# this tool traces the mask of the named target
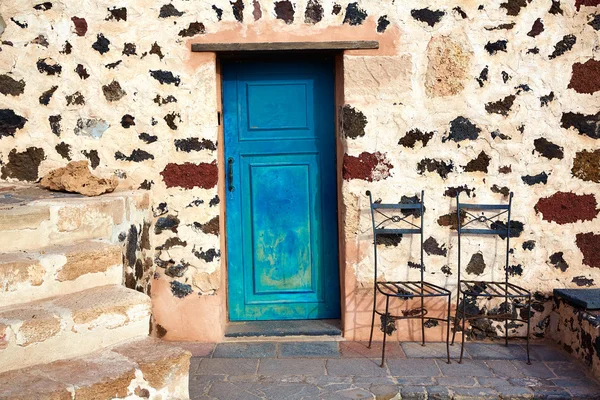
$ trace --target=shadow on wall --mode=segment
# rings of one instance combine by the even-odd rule
[[[0,18],[0,37],[4,31],[6,27],[6,24],[1,15]]]

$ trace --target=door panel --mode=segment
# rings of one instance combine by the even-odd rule
[[[335,149],[333,94],[333,69],[330,63],[305,61],[291,63],[234,63],[223,65],[223,89],[225,144],[227,167],[227,230],[230,320],[330,318],[339,318],[339,276],[338,272]]]

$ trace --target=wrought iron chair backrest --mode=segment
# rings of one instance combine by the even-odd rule
[[[381,235],[409,235],[416,234],[420,236],[420,268],[421,272],[420,277],[422,284],[424,277],[423,231],[424,215],[424,206],[423,202],[424,196],[424,191],[421,191],[420,199],[415,203],[388,203],[386,204],[373,202],[371,192],[367,190],[366,194],[369,198],[374,240],[374,284],[377,284],[378,268],[377,237]],[[405,228],[398,228],[388,229],[384,227],[389,223],[398,224],[404,224]],[[420,224],[418,225],[408,220],[412,216],[420,218]],[[400,211],[402,215],[389,215],[384,212],[387,211]],[[375,216],[377,213],[384,218],[377,224]]]
[[[457,202],[458,249],[458,281],[461,282],[461,240],[463,235],[497,235],[506,239],[505,270],[505,283],[508,284],[509,272],[510,237],[511,211],[513,192],[510,192],[508,204],[482,204],[460,203],[460,193],[456,196]],[[464,228],[469,225],[478,223],[485,224],[486,228]],[[506,226],[498,218],[506,214],[507,218]],[[490,216],[485,216],[485,211],[491,211],[495,214]],[[472,211],[481,211],[481,215],[475,215]],[[490,225],[489,229],[487,226],[488,222]]]

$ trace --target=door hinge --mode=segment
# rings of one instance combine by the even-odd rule
[[[221,112],[219,111],[217,111],[217,118],[218,126],[222,125],[221,124]]]

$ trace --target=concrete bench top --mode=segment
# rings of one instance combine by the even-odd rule
[[[600,289],[554,289],[554,296],[565,300],[568,304],[588,310],[596,310],[600,309]]]

